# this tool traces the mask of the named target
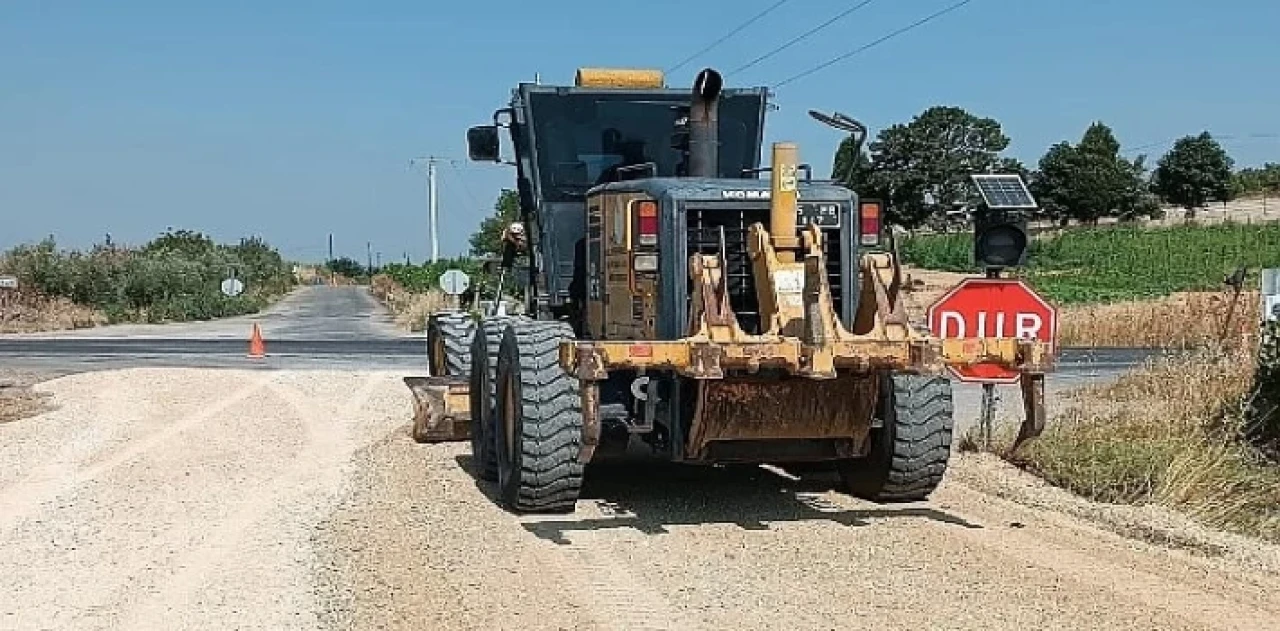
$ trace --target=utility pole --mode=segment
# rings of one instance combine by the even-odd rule
[[[371,247],[371,242],[366,241],[367,255],[367,273],[372,275],[373,271],[373,259]]]
[[[450,159],[438,156],[426,156],[410,159],[410,165],[423,160],[427,162],[429,207],[431,259],[432,263],[438,262],[439,257],[438,236],[438,203],[436,163]]]
[[[333,255],[333,235],[331,232],[329,235],[328,251],[329,249],[328,258],[328,262],[330,282],[330,286],[336,284],[336,273],[333,267],[334,256]]]

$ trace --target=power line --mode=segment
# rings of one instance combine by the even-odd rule
[[[727,76],[736,74],[753,66],[764,60],[769,58],[829,26],[839,20],[849,15],[874,1],[875,0],[863,0],[839,14],[823,23],[798,36],[778,47],[756,58],[750,62],[728,73]]]
[[[455,174],[465,193],[475,207],[478,212],[482,206],[478,200],[477,196],[473,193],[464,176],[454,160],[449,160],[448,164]]]
[[[973,1],[971,0],[962,0],[943,9],[860,47],[777,83],[771,87],[777,88],[810,75],[889,40],[926,24],[931,21],[956,10]]]
[[[727,34],[716,40],[706,47],[691,55],[674,66],[664,72],[669,73],[682,67],[699,56],[709,51],[732,37],[763,17],[790,1],[791,0],[779,0],[779,1],[749,19],[735,28]]]
[[[1273,139],[1280,138],[1280,133],[1270,132],[1256,132],[1238,135],[1234,134],[1212,135],[1212,138],[1217,141],[1228,141],[1232,142],[1236,141],[1256,139]],[[1121,153],[1128,154],[1135,152],[1172,144],[1184,137],[1186,135],[1169,138],[1161,141],[1147,143],[1122,149]]]

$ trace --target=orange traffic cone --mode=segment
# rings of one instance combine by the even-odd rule
[[[265,346],[258,323],[254,323],[252,333],[250,340],[249,352],[248,357],[254,359],[265,358]]]

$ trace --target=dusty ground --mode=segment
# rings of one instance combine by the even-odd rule
[[[55,375],[24,370],[17,370],[0,367],[0,424],[28,417],[49,409],[48,397],[32,390],[32,386]]]
[[[0,426],[0,615],[0,628],[413,628],[632,629],[645,628],[1106,628],[1133,629],[1268,628],[1280,617],[1280,553],[1277,548],[1199,529],[1158,511],[1101,507],[1076,500],[982,456],[960,457],[943,489],[928,503],[880,507],[833,492],[828,479],[798,480],[762,469],[685,469],[650,463],[592,471],[586,498],[571,516],[519,518],[499,509],[467,472],[466,444],[419,446],[408,439],[409,395],[394,372],[135,370],[68,376],[36,387],[53,395],[56,411]]]

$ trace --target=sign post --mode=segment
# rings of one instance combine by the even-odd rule
[[[456,269],[449,269],[442,274],[439,281],[439,285],[442,291],[449,295],[455,303],[455,307],[459,305],[460,300],[459,296],[467,290],[470,281],[469,276],[460,270]]]
[[[1021,280],[990,277],[966,279],[930,306],[927,313],[928,326],[932,335],[941,339],[968,338],[1010,338],[1033,339],[1049,344],[1052,352],[1057,336],[1057,310]],[[995,385],[1018,383],[1021,374],[997,364],[978,364],[948,368],[960,382],[984,384],[980,422],[988,445],[996,406]]]
[[[0,290],[15,290],[19,288],[18,278],[16,276],[8,275],[0,275]]]

